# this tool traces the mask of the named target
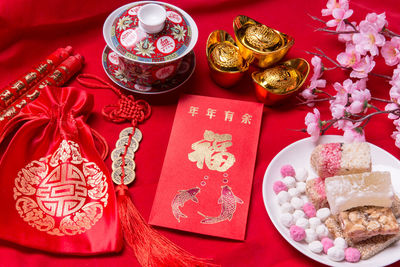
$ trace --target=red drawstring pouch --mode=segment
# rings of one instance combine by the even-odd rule
[[[74,88],[45,87],[37,99],[23,108],[20,113],[8,123],[0,141],[4,143],[4,137],[11,132],[15,132],[0,161],[0,201],[2,208],[0,219],[0,238],[24,246],[51,252],[85,255],[114,252],[122,249],[122,237],[118,217],[115,193],[110,175],[95,145],[95,138],[102,139],[85,122],[93,107],[93,97],[84,91]],[[107,154],[105,142],[103,143],[102,154]]]

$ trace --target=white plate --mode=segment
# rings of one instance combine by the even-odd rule
[[[310,155],[315,146],[322,143],[343,142],[343,136],[328,135],[321,137],[318,143],[314,143],[310,138],[300,140],[286,147],[276,155],[269,165],[265,173],[263,183],[263,197],[265,206],[268,214],[275,227],[286,240],[294,247],[305,255],[321,263],[333,266],[378,266],[387,265],[400,260],[400,242],[397,242],[371,258],[367,260],[362,260],[356,264],[343,261],[339,262],[332,261],[324,254],[315,254],[309,250],[306,242],[297,242],[291,239],[289,230],[279,222],[280,208],[277,198],[273,190],[273,183],[281,177],[280,172],[280,168],[286,164],[290,164],[297,168],[306,168],[310,174],[316,176],[312,171],[310,164]],[[400,161],[384,150],[370,143],[373,170],[386,170],[391,172],[392,181],[393,187],[396,192],[400,192]]]

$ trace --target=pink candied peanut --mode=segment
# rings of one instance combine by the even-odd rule
[[[292,239],[296,241],[302,241],[306,236],[305,230],[301,227],[296,225],[292,225],[290,228],[290,234]]]
[[[311,218],[316,216],[316,210],[313,204],[309,202],[308,202],[303,205],[303,210],[305,214],[306,214],[308,218]]]
[[[287,191],[288,189],[286,185],[281,181],[276,181],[275,183],[274,181],[273,188],[274,192],[277,194],[282,191]]]
[[[282,166],[280,170],[280,172],[282,176],[283,177],[289,176],[294,177],[295,177],[295,171],[292,165],[288,164],[283,166]]]
[[[324,249],[325,254],[327,254],[328,249],[334,246],[334,243],[332,239],[326,237],[322,239],[321,242],[323,246],[323,251]]]
[[[345,249],[345,257],[346,261],[354,263],[359,261],[361,256],[360,251],[358,249],[349,247]]]

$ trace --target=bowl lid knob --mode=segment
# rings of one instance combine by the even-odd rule
[[[146,4],[140,8],[139,13],[138,11],[139,27],[141,28],[146,32],[152,34],[158,33],[159,32],[163,30],[165,24],[166,18],[166,11],[164,7],[160,5],[156,4]]]

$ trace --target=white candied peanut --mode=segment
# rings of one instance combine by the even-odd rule
[[[322,225],[317,226],[315,230],[317,234],[319,239],[321,239],[325,237],[328,237],[329,235],[329,230],[327,228],[324,224],[320,224]]]
[[[303,228],[303,229],[307,229],[309,226],[308,220],[305,218],[300,218],[296,220],[296,225]]]
[[[345,253],[343,248],[339,248],[339,247],[334,246],[330,248],[329,248],[327,252],[328,258],[334,261],[338,261],[336,262],[342,261],[345,257]]]
[[[298,209],[294,211],[293,214],[294,219],[296,220],[300,218],[305,218],[305,213],[301,210]]]
[[[296,184],[296,188],[298,189],[300,193],[304,194],[306,191],[306,183],[302,182],[297,182]]]
[[[281,207],[281,212],[284,213],[293,213],[295,209],[294,208],[289,202],[286,202],[282,204]]]
[[[347,243],[345,239],[341,237],[337,237],[334,241],[334,246],[336,246],[336,247],[344,249],[348,247]]]
[[[290,176],[286,176],[286,177],[282,179],[284,180],[282,180],[285,185],[289,188],[292,188],[296,186],[296,182],[295,178],[294,178]]]
[[[305,202],[301,199],[297,197],[293,197],[290,202],[295,209],[301,209],[303,207],[304,203]]]
[[[323,222],[331,215],[330,209],[328,208],[322,208],[317,211],[316,216],[317,217]]]
[[[307,229],[305,230],[306,236],[305,241],[308,243],[310,243],[314,241],[318,240],[318,236],[314,230],[312,229]]]
[[[282,213],[284,214],[281,214],[279,218],[281,223],[286,227],[288,228],[292,226],[293,224],[294,226],[294,222],[293,217],[291,214],[287,213]]]
[[[321,242],[316,240],[316,241],[311,242],[308,246],[309,248],[313,253],[317,253],[317,254],[322,252],[323,248],[323,246]]]
[[[301,193],[300,192],[297,188],[290,188],[288,191],[288,192],[291,196],[292,197],[299,197]]]
[[[282,206],[283,203],[290,202],[291,197],[290,196],[288,192],[286,191],[283,191],[279,192],[277,196],[279,204],[281,204]]]
[[[309,219],[309,222],[310,228],[315,230],[318,226],[322,224],[321,220],[317,217],[313,217]]]
[[[298,168],[298,170],[297,168],[295,172],[296,174],[296,179],[298,182],[302,182],[306,181],[308,175],[308,171],[304,168]]]

